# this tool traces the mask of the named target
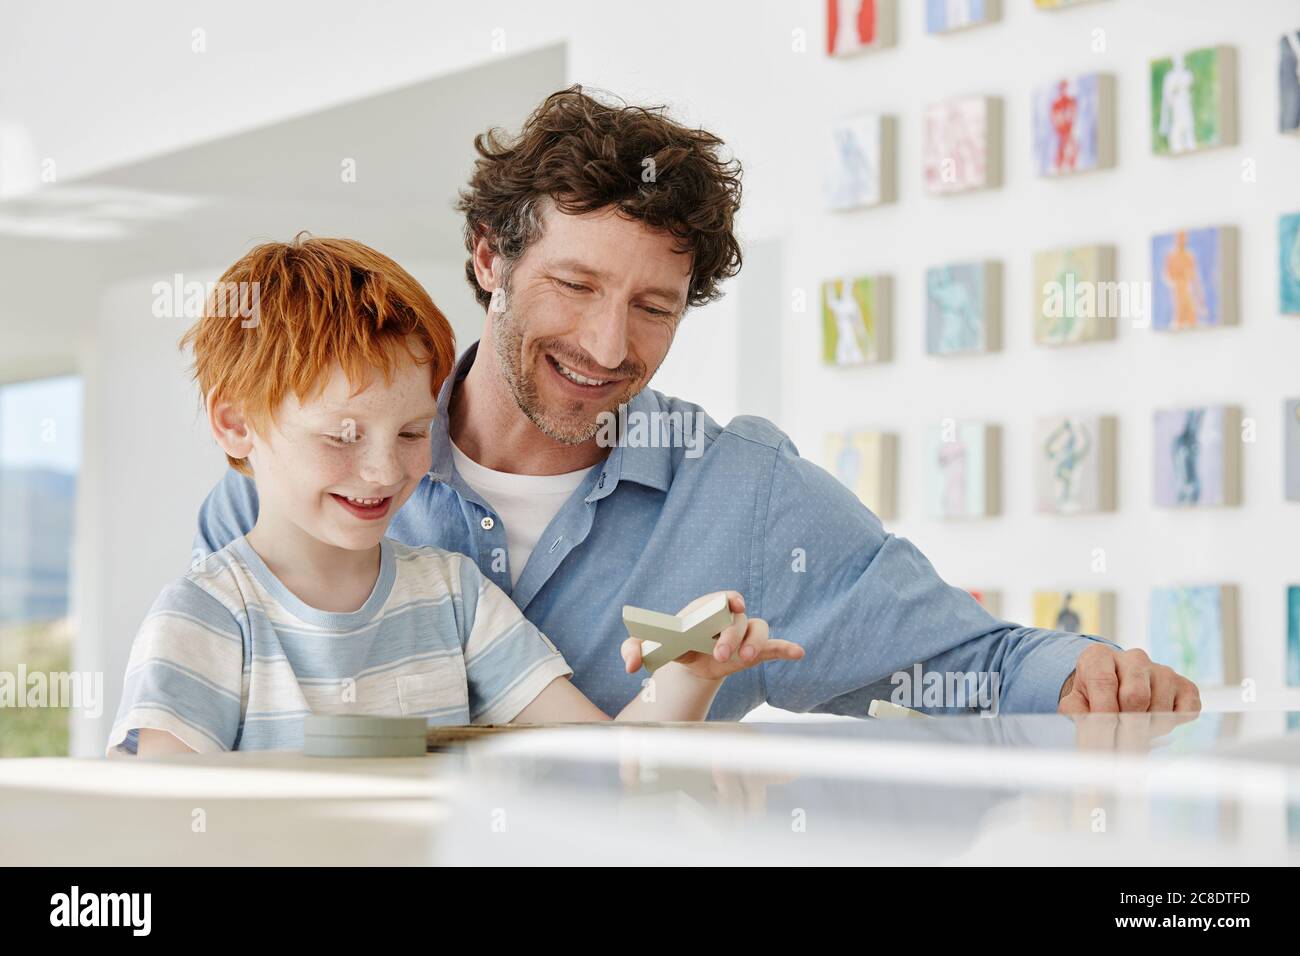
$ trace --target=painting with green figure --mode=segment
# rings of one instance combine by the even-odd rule
[[[1158,155],[1174,155],[1232,143],[1232,55],[1229,47],[1212,47],[1199,49],[1152,61],[1150,68],[1151,92],[1151,125],[1153,152]]]
[[[1197,683],[1209,686],[1226,684],[1232,680],[1233,656],[1228,645],[1233,637],[1230,620],[1234,610],[1231,589],[1215,585],[1153,589],[1150,602],[1150,656],[1157,662],[1168,666]]]
[[[1109,284],[1114,280],[1114,248],[1109,246],[1080,246],[1042,251],[1036,254],[1034,260],[1035,288],[1035,312],[1034,341],[1041,345],[1069,345],[1114,338],[1115,317],[1110,308]]]
[[[879,277],[858,277],[837,279],[824,282],[821,286],[823,361],[830,365],[849,366],[881,361],[885,358],[882,346],[882,317],[880,313]]]

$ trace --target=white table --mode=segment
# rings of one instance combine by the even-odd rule
[[[1207,714],[1150,743],[1142,722],[1089,721],[1081,728],[1056,716],[679,727],[576,727],[503,734],[451,753],[382,760],[310,758],[291,753],[243,753],[136,760],[26,759],[0,761],[0,862],[10,865],[227,864],[628,863],[709,862],[921,864],[1042,863],[1300,864],[1300,730],[1278,710],[1239,714]]]

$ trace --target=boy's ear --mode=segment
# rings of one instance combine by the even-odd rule
[[[207,414],[213,437],[226,454],[235,459],[248,459],[253,447],[251,426],[240,409],[216,395],[210,395],[207,401]]]

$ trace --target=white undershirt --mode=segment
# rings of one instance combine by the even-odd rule
[[[451,446],[456,469],[464,481],[492,508],[499,520],[504,521],[512,586],[516,585],[520,575],[544,530],[587,475],[590,467],[564,474],[543,476],[511,474],[487,468],[469,458],[452,441]]]

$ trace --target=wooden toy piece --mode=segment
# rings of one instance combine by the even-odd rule
[[[677,616],[624,605],[623,620],[629,635],[655,645],[648,653],[643,645],[643,663],[652,673],[664,664],[674,660],[689,651],[712,654],[717,636],[734,621],[727,595],[723,592],[687,615]]]
[[[329,757],[388,757],[421,756],[426,752],[427,719],[422,717],[401,718],[372,715],[313,715],[305,717],[303,752],[306,756]]]
[[[877,699],[870,702],[868,713],[870,717],[884,720],[917,718],[926,719],[936,719],[929,715],[883,700]]]

